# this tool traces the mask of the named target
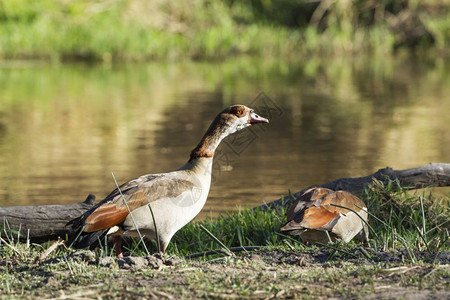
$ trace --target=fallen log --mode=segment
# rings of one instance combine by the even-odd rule
[[[63,237],[67,234],[71,233],[65,226],[67,222],[79,216],[95,205],[95,196],[90,193],[84,202],[65,205],[48,205],[26,206],[22,206],[0,207],[0,215],[1,225],[5,231],[20,231],[20,237],[23,239],[29,238],[34,241],[42,241],[55,239],[59,237]]]
[[[66,223],[84,213],[94,205],[95,196],[90,194],[84,202],[80,203],[65,205],[16,206],[8,207],[0,207],[0,227],[3,223],[4,230],[9,230],[20,231],[22,238],[29,238],[34,241],[41,241],[54,239],[58,237],[64,238],[65,234],[70,234],[69,229],[65,227]],[[377,171],[373,174],[364,177],[354,178],[344,178],[320,185],[319,186],[328,188],[334,190],[345,190],[357,195],[361,195],[365,188],[372,184],[374,178],[381,182],[386,183],[390,180],[397,180],[402,187],[413,189],[434,186],[450,186],[450,164],[446,163],[431,163],[421,167],[403,170],[394,170],[388,167]],[[262,209],[267,209],[274,208],[287,204],[280,199],[258,207]],[[295,197],[302,193],[304,189],[294,194]]]
[[[450,186],[450,163],[430,163],[422,167],[400,170],[393,170],[392,168],[388,167],[380,169],[374,173],[367,176],[354,178],[342,178],[328,183],[317,185],[319,187],[328,188],[332,190],[342,190],[347,191],[360,197],[365,189],[374,182],[374,179],[385,184],[391,181],[397,182],[399,186],[409,189],[418,189],[428,187],[439,187]],[[284,200],[289,198],[285,195],[284,197],[269,203],[261,205],[257,208],[266,209],[270,209],[289,204]],[[296,198],[310,187],[306,188],[292,195]]]

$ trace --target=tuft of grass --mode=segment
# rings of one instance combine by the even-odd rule
[[[448,200],[433,197],[431,193],[427,194],[426,190],[412,193],[406,188],[400,187],[399,183],[395,181],[389,181],[386,185],[376,180],[373,185],[365,190],[364,200],[368,206],[369,216],[369,222],[373,228],[377,231],[382,241],[382,251],[397,249],[401,244],[408,252],[412,249],[416,251],[421,251],[426,250],[431,254],[437,252],[441,246],[448,251],[448,243],[450,224],[450,211],[448,205]]]
[[[184,227],[177,233],[169,247],[169,251],[181,255],[187,255],[197,252],[215,249],[218,245],[212,240],[200,229],[203,227],[209,231],[227,247],[260,246],[271,246],[284,245],[282,236],[278,235],[279,229],[285,221],[285,209],[273,211],[265,211],[258,209],[243,209],[241,211],[220,216],[216,219],[206,219],[199,222],[193,222]]]

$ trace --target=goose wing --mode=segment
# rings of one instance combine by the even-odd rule
[[[121,224],[127,217],[132,210],[163,198],[175,198],[184,192],[192,190],[195,186],[192,181],[174,176],[169,176],[172,174],[159,174],[155,175],[145,175],[138,178],[122,184],[119,188],[114,190],[103,200],[77,219],[70,222],[75,230],[84,227],[83,232],[91,232],[100,231]]]

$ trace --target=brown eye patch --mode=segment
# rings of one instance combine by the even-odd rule
[[[244,116],[245,108],[243,106],[237,105],[238,106],[233,106],[231,109],[231,113],[237,116],[238,117],[242,117]]]

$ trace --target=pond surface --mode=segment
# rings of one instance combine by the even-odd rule
[[[254,107],[261,115],[270,118],[270,124],[253,127],[237,137],[229,137],[220,147],[216,155],[213,184],[202,216],[214,216],[227,210],[236,210],[243,206],[250,207],[275,200],[290,189],[294,192],[311,185],[323,183],[343,177],[363,176],[387,166],[397,169],[416,167],[432,162],[450,162],[450,65],[444,61],[421,62],[410,60],[312,60],[297,62],[281,62],[241,59],[222,63],[136,64],[113,66],[93,65],[55,65],[24,63],[7,63],[0,66],[0,205],[66,204],[82,201],[88,193],[94,193],[100,201],[115,187],[111,175],[112,171],[120,183],[144,174],[174,170],[184,163],[215,115],[226,106],[239,103]]]

